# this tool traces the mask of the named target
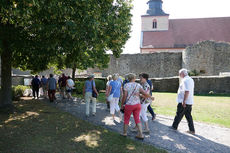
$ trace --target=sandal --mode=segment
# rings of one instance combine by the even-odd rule
[[[127,137],[127,134],[125,134],[121,133],[120,135],[124,137]]]

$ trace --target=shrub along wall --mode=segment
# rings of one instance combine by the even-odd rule
[[[198,76],[194,77],[191,77],[194,79],[195,85],[195,93],[198,94],[207,94],[211,91],[213,91],[215,93],[221,93],[230,94],[230,77],[212,76]],[[151,79],[153,83],[154,89],[154,91],[163,92],[177,92],[179,84],[179,78],[177,77],[171,77],[169,78],[155,78]]]

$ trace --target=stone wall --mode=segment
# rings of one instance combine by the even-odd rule
[[[194,90],[196,94],[207,94],[211,91],[213,91],[215,93],[223,93],[230,94],[230,77],[228,76],[224,77],[218,76],[198,76],[196,77],[192,77],[194,80],[195,84],[195,88]],[[169,78],[157,78],[151,79],[153,83],[154,89],[154,91],[165,92],[177,92],[177,91],[179,84],[179,78],[177,77],[173,77]]]
[[[174,53],[168,52],[155,52],[157,53],[147,54],[123,54],[119,57],[121,58],[116,58],[111,55],[110,63],[108,68],[104,70],[92,69],[88,71],[88,73],[101,72],[103,77],[105,77],[110,74],[118,73],[123,76],[128,73],[133,73],[138,74],[142,72],[146,72],[147,73],[152,77],[168,77],[177,76],[178,74],[179,69],[181,69],[182,59],[182,53],[178,52],[172,52]]]
[[[219,75],[220,72],[230,72],[230,45],[229,43],[210,41],[204,41],[187,48],[186,49],[183,53],[183,62],[182,66],[190,70],[195,70],[202,75],[208,76],[215,75]]]

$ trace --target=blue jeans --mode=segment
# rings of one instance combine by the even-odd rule
[[[151,106],[149,105],[147,108],[150,113],[154,119],[155,115],[155,114]]]

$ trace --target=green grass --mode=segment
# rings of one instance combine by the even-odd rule
[[[48,105],[47,103],[39,101],[31,101],[23,101],[15,102],[16,112],[12,114],[8,114],[2,110],[0,110],[0,152],[5,153],[67,153],[86,153],[90,152],[94,153],[98,152],[121,153],[130,152],[134,153],[147,152],[165,152],[165,151],[157,149],[152,146],[146,145],[140,142],[134,141],[128,138],[121,137],[118,133],[111,132],[105,129],[91,124],[85,121],[80,120],[73,116],[68,113],[63,112],[55,108]]]
[[[194,103],[192,113],[194,120],[197,121],[209,123],[213,124],[217,124],[221,126],[230,127],[230,99],[229,95],[195,95],[194,98]],[[176,112],[176,108],[177,104],[176,99],[176,93],[156,93],[158,92],[154,93],[153,94],[156,100],[153,104],[153,107],[156,113],[165,115],[174,116]]]
[[[230,95],[219,94],[215,94],[213,95],[195,95],[194,99],[194,103],[192,113],[194,120],[197,121],[214,124],[230,128]],[[177,105],[176,98],[177,94],[175,93],[157,92],[153,92],[153,96],[155,97],[155,101],[154,101],[152,106],[157,114],[160,114],[174,117],[176,113],[176,109]],[[96,101],[101,102],[105,102],[105,94],[101,93]]]

